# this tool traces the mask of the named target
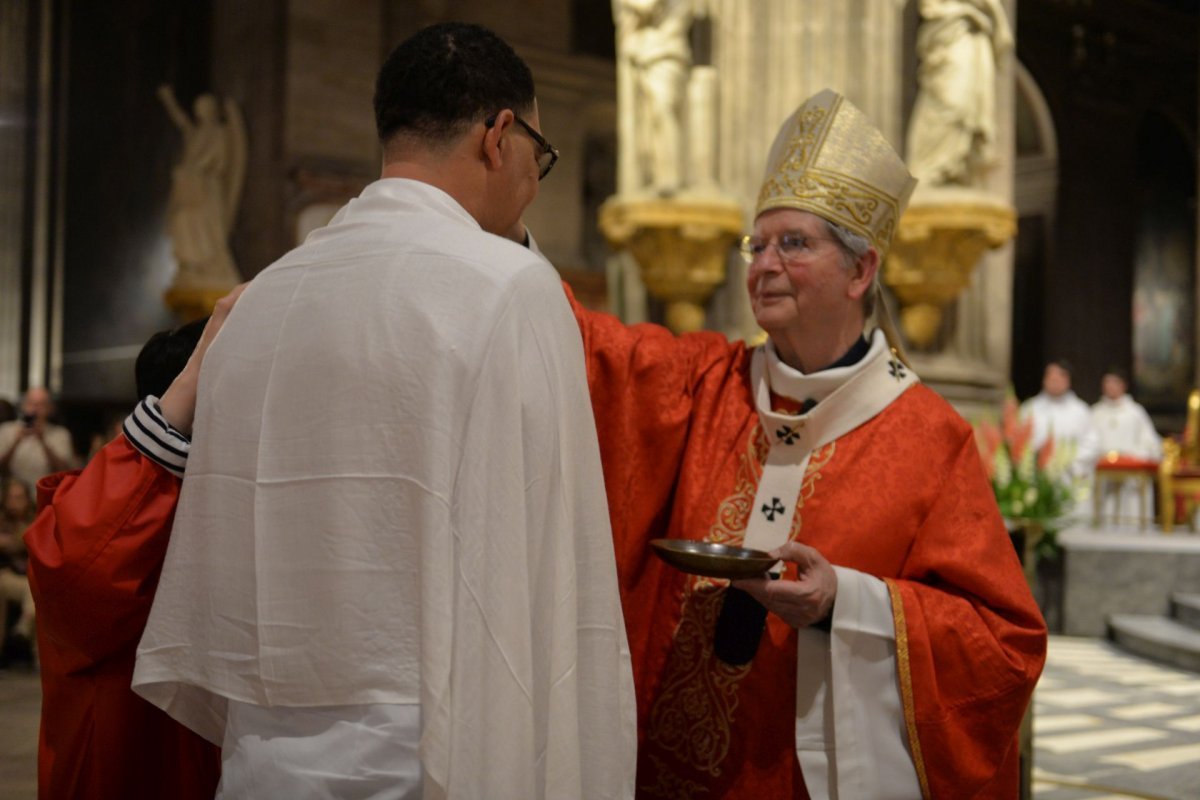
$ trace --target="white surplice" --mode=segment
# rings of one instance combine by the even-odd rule
[[[1125,394],[1115,400],[1105,397],[1093,405],[1091,411],[1092,424],[1097,432],[1100,454],[1112,452],[1141,459],[1157,460],[1162,458],[1162,440],[1145,408]]]
[[[1145,409],[1126,393],[1114,400],[1103,396],[1091,409],[1092,422],[1097,434],[1101,458],[1112,451],[1124,456],[1155,461],[1162,458],[1162,441]],[[1148,489],[1133,480],[1128,479],[1118,482],[1106,482],[1097,489],[1103,493],[1100,499],[1103,519],[1134,519],[1135,513],[1151,514],[1153,509],[1143,507],[1143,503],[1153,502]]]
[[[1048,439],[1053,438],[1056,447],[1070,447],[1074,450],[1071,465],[1072,471],[1077,478],[1090,479],[1097,458],[1100,454],[1099,441],[1093,426],[1090,408],[1070,389],[1057,397],[1042,392],[1021,404],[1020,413],[1021,419],[1033,419],[1031,446],[1036,449],[1042,447]]]
[[[370,185],[327,226],[259,275],[244,293],[204,361],[190,460],[158,592],[138,654],[134,690],[215,743],[225,735],[228,701],[265,708],[354,706],[349,723],[370,726],[373,705],[419,706],[424,797],[616,798],[632,796],[636,734],[632,676],[617,590],[616,570],[580,335],[554,269],[522,247],[484,232],[456,201],[431,185],[387,178]]]

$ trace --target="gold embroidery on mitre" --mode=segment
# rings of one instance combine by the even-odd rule
[[[651,710],[647,738],[685,764],[714,777],[722,774],[721,763],[727,756],[732,742],[732,726],[739,701],[740,681],[748,674],[752,666],[730,667],[712,656],[713,634],[724,596],[725,581],[695,576],[689,578],[683,597],[681,619],[675,631],[661,689]],[[733,492],[721,503],[707,540],[722,543],[742,543],[763,465],[771,443],[760,422],[748,439],[746,451],[739,457]],[[833,458],[835,443],[829,443],[812,453],[803,479],[789,537],[795,540],[802,526],[801,507],[814,493],[821,469]],[[697,786],[671,771],[661,759],[654,758],[656,783],[639,787],[651,797],[693,797]]]
[[[827,89],[808,99],[781,127],[769,154],[764,180],[757,200],[755,216],[774,208],[792,208],[812,212],[868,239],[882,257],[886,254],[897,225],[916,182],[894,149],[858,108],[837,93]]]

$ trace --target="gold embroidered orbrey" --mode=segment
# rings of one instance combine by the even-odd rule
[[[662,687],[651,710],[646,738],[685,764],[714,777],[722,774],[722,764],[730,749],[740,681],[748,675],[752,665],[732,667],[713,657],[713,633],[728,582],[692,575],[683,593],[681,619],[674,633],[671,653],[666,663]],[[733,491],[721,504],[706,540],[740,545],[770,442],[759,423],[740,458]],[[814,493],[823,468],[832,458],[837,445],[831,442],[814,452],[805,472],[799,501],[793,516],[790,538],[795,540],[801,531],[803,503]],[[657,758],[656,785],[639,787],[647,797],[694,797],[706,789],[674,773]]]

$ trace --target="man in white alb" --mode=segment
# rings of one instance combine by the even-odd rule
[[[1070,471],[1075,480],[1090,482],[1100,450],[1089,407],[1071,389],[1071,364],[1064,359],[1058,359],[1048,363],[1044,371],[1041,392],[1021,404],[1020,413],[1021,419],[1033,419],[1033,431],[1031,445],[1036,449],[1041,447],[1052,437],[1056,448],[1070,448],[1072,452]]]
[[[1144,407],[1133,399],[1127,392],[1128,384],[1123,374],[1116,368],[1107,370],[1101,379],[1101,399],[1091,409],[1092,424],[1097,434],[1100,458],[1129,458],[1147,461],[1159,461],[1162,456],[1162,441]],[[1139,487],[1131,479],[1117,482],[1105,482],[1103,486],[1102,513],[1104,517],[1131,517],[1139,507]]]
[[[221,798],[630,798],[636,733],[629,655],[617,591],[614,556],[579,332],[552,266],[499,234],[512,232],[558,154],[541,135],[531,72],[506,43],[479,26],[449,23],[425,29],[397,47],[380,70],[374,106],[384,156],[383,177],[249,285],[204,362],[190,458],[162,578],[138,656],[134,689],[223,748]]]

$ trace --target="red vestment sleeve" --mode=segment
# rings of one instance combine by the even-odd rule
[[[969,428],[964,425],[958,449],[949,448],[947,463],[930,467],[946,477],[920,529],[900,579],[889,580],[896,620],[899,678],[913,755],[927,797],[1009,798],[1017,795],[1018,730],[1045,658],[1046,630],[996,505]]]
[[[582,333],[590,393],[598,434],[614,541],[620,590],[639,701],[639,719],[645,719],[648,712],[647,670],[657,663],[651,647],[656,625],[671,624],[668,617],[651,610],[669,606],[687,576],[665,566],[653,556],[648,540],[660,536],[680,536],[685,532],[672,528],[678,482],[682,471],[707,473],[717,461],[706,448],[722,446],[720,438],[691,437],[696,419],[720,419],[722,410],[714,407],[724,395],[713,386],[748,394],[746,347],[712,331],[677,335],[653,323],[628,326],[611,315],[584,309],[564,285]]]
[[[181,481],[135,449],[122,434],[104,447],[82,471],[55,474],[38,482],[39,515],[24,536],[30,557],[29,577],[36,604],[39,633],[53,640],[61,651],[64,670],[73,671],[86,668],[118,652],[135,647],[145,627],[166,549]]]
[[[652,522],[668,510],[681,468],[693,418],[696,386],[723,370],[731,381],[736,381],[737,355],[745,352],[742,344],[731,344],[723,335],[713,332],[698,332],[677,336],[664,327],[647,323],[628,326],[611,315],[588,310],[577,302],[568,286],[564,286],[583,335],[589,386],[601,445],[609,503],[612,509],[618,563],[627,564],[647,555],[645,532],[665,530],[665,521]]]

